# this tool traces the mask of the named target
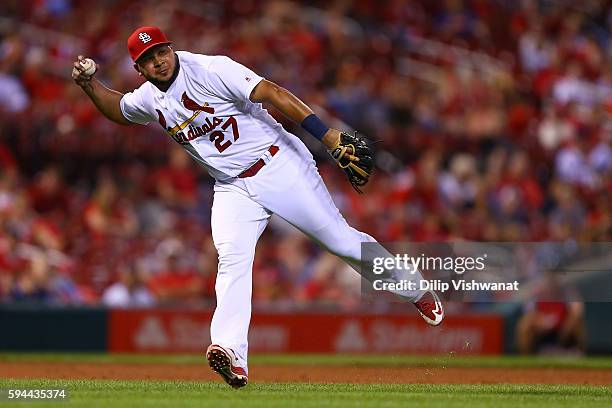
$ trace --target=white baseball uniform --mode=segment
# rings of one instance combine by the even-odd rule
[[[211,324],[211,339],[213,343],[233,350],[242,366],[247,369],[247,337],[251,314],[252,270],[256,243],[266,226],[271,215],[276,213],[334,254],[340,256],[360,273],[361,242],[376,242],[372,237],[349,226],[333,202],[317,170],[313,157],[301,140],[287,131],[258,103],[249,101],[250,93],[263,78],[249,69],[225,56],[208,56],[178,50],[179,74],[165,93],[147,82],[121,99],[121,109],[125,117],[132,122],[144,124],[157,120],[172,137],[216,179],[211,219],[212,233],[219,259],[216,287],[217,305]],[[255,175],[243,178],[239,176],[261,159],[265,164]],[[419,300],[423,290],[395,292],[409,301]],[[417,282],[423,278],[418,272],[401,277]],[[390,256],[381,245],[380,253]]]

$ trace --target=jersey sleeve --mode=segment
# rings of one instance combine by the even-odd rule
[[[124,117],[131,122],[144,125],[156,120],[155,117],[150,114],[144,101],[142,89],[140,87],[132,92],[124,94],[120,102],[120,107]]]
[[[263,78],[248,68],[226,56],[217,56],[210,66],[208,82],[211,91],[222,98],[230,100],[249,101],[250,94],[255,87]]]

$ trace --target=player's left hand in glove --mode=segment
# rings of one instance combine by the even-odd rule
[[[374,168],[373,152],[367,140],[356,132],[352,135],[346,132],[342,132],[334,145],[328,151],[336,161],[338,165],[345,173],[354,189],[359,193],[364,193],[360,188],[368,182]]]

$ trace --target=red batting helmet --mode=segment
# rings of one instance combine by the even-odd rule
[[[137,29],[128,37],[127,44],[131,57],[135,62],[147,50],[154,46],[162,44],[170,44],[170,42],[160,28],[153,26],[144,26]]]

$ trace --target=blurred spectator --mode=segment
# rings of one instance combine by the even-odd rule
[[[580,302],[538,302],[534,305],[527,306],[527,310],[518,323],[517,332],[517,345],[520,353],[527,354],[542,352],[570,352],[574,350],[582,354],[585,350],[584,305]]]
[[[168,164],[159,168],[154,175],[154,183],[157,194],[164,204],[186,215],[197,210],[198,189],[197,180],[197,169],[194,162],[184,149],[177,145],[170,148]]]
[[[547,150],[555,150],[562,144],[575,138],[575,130],[570,121],[562,117],[559,117],[553,104],[548,104],[544,109],[543,117],[539,124],[537,133],[540,144]]]
[[[55,213],[60,216],[65,209],[69,208],[70,192],[62,179],[61,170],[57,165],[50,165],[41,171],[36,177],[30,187],[28,193],[30,201],[34,210],[41,214]]]
[[[17,274],[13,285],[10,292],[10,296],[13,301],[24,301],[29,300],[43,302],[51,302],[53,299],[53,294],[50,286],[49,267],[46,261],[42,255],[38,254],[30,259]]]
[[[118,189],[114,181],[108,177],[103,177],[93,193],[92,197],[86,205],[83,216],[85,224],[93,237],[102,239],[113,235],[120,236],[128,236],[136,232],[137,228],[137,220],[134,215],[130,203],[120,200]]]
[[[29,98],[23,85],[18,78],[0,72],[0,109],[2,109],[9,113],[19,113],[25,111],[29,104]]]
[[[521,354],[542,353],[569,353],[573,352],[584,353],[586,345],[586,337],[584,317],[584,304],[577,299],[577,294],[568,287],[560,283],[555,273],[548,272],[541,282],[542,287],[536,297],[540,299],[529,303],[525,305],[524,313],[517,324],[516,333],[517,348]]]
[[[197,303],[205,293],[206,285],[205,279],[195,270],[193,266],[182,261],[180,254],[184,249],[179,243],[175,248],[171,249],[165,256],[165,260],[161,270],[151,277],[148,286],[157,299],[158,303],[167,305]]]
[[[475,182],[476,174],[475,161],[473,157],[465,154],[453,156],[450,165],[450,171],[442,174],[440,177],[440,193],[443,200],[447,205],[456,209],[461,209],[473,205],[476,197],[478,187]]]
[[[121,308],[136,307],[149,307],[155,304],[155,300],[152,294],[147,287],[147,276],[144,270],[133,268],[124,268],[119,273],[119,277],[118,281],[114,283],[104,290],[101,299],[102,304],[108,307],[117,307]]]
[[[563,104],[573,102],[586,105],[592,105],[596,100],[597,95],[593,84],[585,79],[583,76],[583,70],[580,64],[576,62],[570,62],[567,66],[564,74],[556,83],[553,88],[553,96],[556,102]]]
[[[555,161],[556,169],[558,177],[563,181],[590,189],[596,189],[599,185],[600,181],[596,172],[589,162],[587,157],[588,151],[585,141],[579,140],[575,141],[568,141],[565,146],[558,151]]]
[[[546,38],[541,26],[536,25],[530,30],[525,32],[521,37],[519,41],[519,55],[521,59],[522,68],[527,72],[532,74],[550,67],[555,59],[555,54],[558,49],[550,39]]]

